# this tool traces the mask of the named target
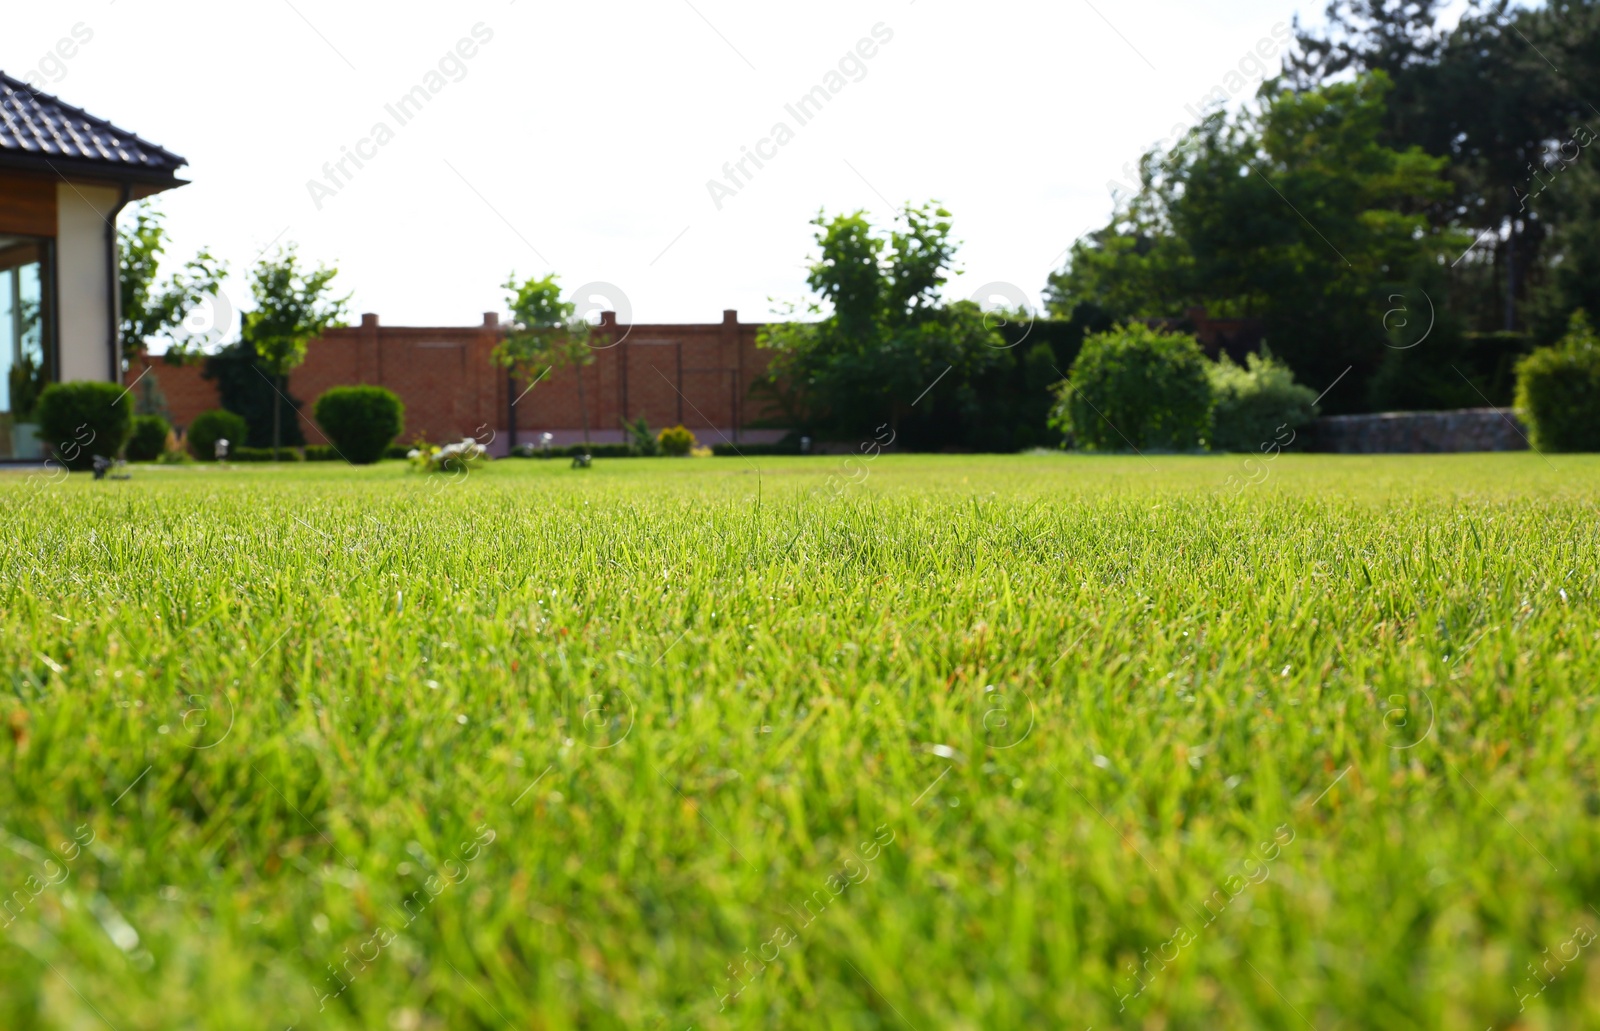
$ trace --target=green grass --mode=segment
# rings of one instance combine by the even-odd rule
[[[1266,482],[1234,494],[1223,482],[1251,473],[1235,458],[882,457],[840,494],[823,485],[839,459],[683,460],[497,463],[454,484],[380,467],[137,468],[131,482],[36,483],[0,475],[0,652],[9,680],[0,755],[0,1028],[169,1029],[960,1028],[1600,1028],[1600,943],[1600,858],[1596,725],[1599,459],[1522,455],[1279,458]]]

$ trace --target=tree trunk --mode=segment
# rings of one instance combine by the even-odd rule
[[[584,377],[583,370],[584,366],[578,364],[576,368],[578,391],[580,406],[580,415],[582,426],[584,444],[587,452],[590,444],[589,433],[589,426],[587,418],[586,397],[584,386]]]
[[[278,454],[281,437],[281,406],[282,388],[284,378],[281,374],[277,377],[280,382],[275,386],[273,402],[274,407],[273,418],[273,461],[278,462]]]
[[[519,399],[516,395],[517,378],[515,372],[508,370],[507,386],[508,406],[507,412],[508,422],[508,454],[515,450],[518,442],[517,435],[517,426],[515,406]]]
[[[1510,218],[1506,248],[1506,287],[1505,310],[1505,331],[1515,331],[1516,325],[1515,307],[1516,303],[1516,278],[1517,274],[1516,257],[1517,235],[1517,221],[1514,215]]]

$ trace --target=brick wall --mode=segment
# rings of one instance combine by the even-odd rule
[[[371,383],[392,389],[407,406],[402,443],[421,437],[434,442],[493,434],[492,452],[503,454],[510,448],[514,416],[517,443],[534,443],[547,431],[558,445],[582,440],[577,370],[550,375],[525,392],[521,382],[511,394],[508,374],[492,362],[491,353],[504,330],[490,313],[480,326],[464,328],[387,327],[369,313],[358,326],[332,330],[309,345],[305,362],[290,375],[290,392],[304,401],[302,428],[309,443],[326,440],[309,417],[316,397],[334,385]],[[581,370],[592,441],[622,441],[621,420],[644,417],[653,430],[682,422],[705,443],[772,441],[783,432],[747,428],[770,413],[749,396],[750,387],[765,370],[768,356],[754,345],[760,324],[741,324],[732,310],[717,325],[617,324],[613,313],[604,313],[594,362]],[[202,411],[219,406],[214,382],[203,380],[199,366],[175,367],[149,357],[133,364],[125,378],[130,384],[141,375],[156,379],[176,425],[186,426]]]
[[[124,381],[139,404],[155,398],[157,392],[165,402],[166,412],[176,427],[183,429],[201,412],[219,407],[216,385],[202,378],[200,366],[171,366],[158,357],[141,356],[140,360],[132,362],[124,375]]]

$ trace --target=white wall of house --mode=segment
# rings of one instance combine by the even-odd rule
[[[108,278],[111,266],[107,252],[107,221],[122,199],[117,188],[63,182],[58,184],[57,266],[59,309],[58,331],[61,381],[111,379],[110,337],[113,314],[108,305]]]

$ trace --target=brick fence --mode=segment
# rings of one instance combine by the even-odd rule
[[[493,435],[492,452],[502,455],[515,443],[534,443],[547,431],[558,445],[582,440],[577,370],[549,375],[529,389],[493,362],[491,352],[506,330],[490,312],[479,326],[463,328],[388,327],[372,314],[363,314],[360,325],[332,330],[309,345],[305,362],[289,376],[290,393],[305,401],[300,417],[307,442],[322,443],[326,439],[309,416],[316,398],[333,385],[377,384],[396,392],[407,408],[402,443],[421,438],[434,442]],[[621,421],[643,417],[654,430],[680,423],[693,430],[702,443],[777,441],[785,431],[751,427],[775,414],[751,396],[751,387],[767,369],[767,354],[755,346],[761,324],[739,323],[736,311],[728,310],[719,324],[617,324],[614,313],[603,312],[594,362],[582,369],[591,441],[622,442]],[[125,382],[154,378],[178,427],[185,427],[201,412],[220,406],[215,383],[202,378],[202,366],[170,366],[158,357],[144,356],[125,373]]]

